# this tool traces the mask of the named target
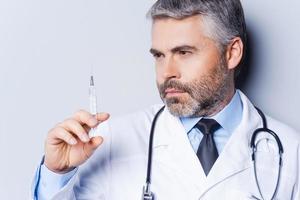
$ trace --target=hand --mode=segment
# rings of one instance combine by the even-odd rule
[[[109,117],[108,113],[100,113],[95,116],[91,115],[88,111],[81,110],[76,112],[73,117],[62,122],[58,124],[52,129],[48,133],[45,143],[45,159],[44,163],[47,168],[54,172],[59,173],[65,173],[69,171],[83,163],[91,156],[96,148],[102,144],[103,138],[99,136],[97,137],[89,138],[88,133],[90,129],[96,127],[100,123],[107,120]]]

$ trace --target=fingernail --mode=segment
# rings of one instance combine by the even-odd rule
[[[74,145],[78,142],[73,138],[70,140],[70,142],[73,146]]]
[[[98,122],[95,118],[91,118],[90,121],[93,125],[97,124]]]

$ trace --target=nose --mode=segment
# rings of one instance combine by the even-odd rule
[[[163,62],[162,71],[162,76],[164,80],[169,79],[175,78],[178,79],[180,78],[180,72],[177,64],[175,60],[171,57],[170,56],[167,60],[166,58],[164,64]]]

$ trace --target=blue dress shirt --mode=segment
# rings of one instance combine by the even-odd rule
[[[219,155],[220,154],[231,135],[240,122],[242,118],[242,114],[243,110],[242,103],[239,95],[237,91],[236,91],[232,99],[228,105],[223,108],[220,112],[210,118],[214,119],[222,126],[214,134],[214,138]],[[72,171],[65,174],[57,174],[49,170],[45,166],[42,162],[37,171],[35,182],[37,183],[37,188],[33,188],[34,190],[34,196],[35,200],[40,199],[38,200],[51,199],[52,195],[56,193],[64,186],[65,186],[75,173],[77,168]],[[202,117],[196,118],[187,118],[180,118],[181,121],[188,135],[191,144],[195,152],[197,152],[198,147],[203,136],[201,132],[197,128],[193,128]]]
[[[220,112],[213,116],[209,117],[217,121],[221,126],[214,134],[214,140],[219,154],[221,153],[226,143],[240,122],[242,118],[243,106],[239,95],[237,91],[236,91],[232,99],[228,105],[223,108]],[[203,117],[193,118],[184,117],[180,119],[185,129],[188,134],[188,137],[193,148],[197,154],[198,147],[202,139],[203,135],[200,130],[194,127],[196,124]]]

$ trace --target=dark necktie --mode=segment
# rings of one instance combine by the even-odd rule
[[[218,157],[218,152],[213,138],[213,134],[216,130],[220,128],[220,126],[218,122],[213,119],[201,119],[196,125],[197,128],[203,133],[203,137],[200,143],[199,147],[197,151],[197,155],[205,173],[207,175]]]

